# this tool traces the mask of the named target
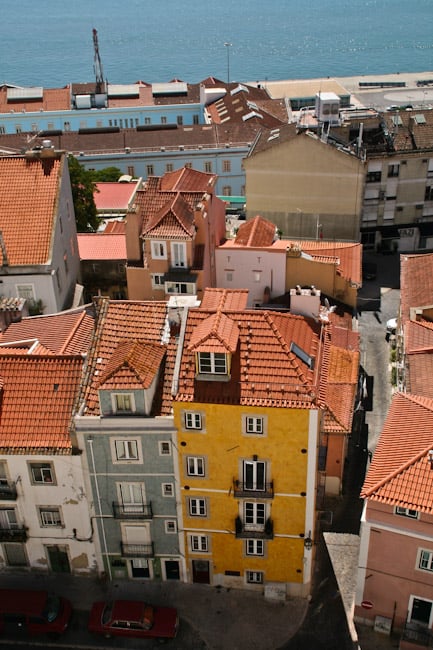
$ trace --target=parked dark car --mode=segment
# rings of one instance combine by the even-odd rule
[[[92,605],[88,626],[90,632],[103,635],[106,637],[117,636],[140,638],[151,638],[166,639],[176,637],[179,626],[179,621],[177,610],[173,608],[152,606],[142,601],[117,600],[110,602],[97,602]]]
[[[26,590],[0,589],[0,632],[13,628],[22,628],[30,634],[59,634],[65,632],[69,624],[72,612],[71,603],[65,598],[40,590]]]

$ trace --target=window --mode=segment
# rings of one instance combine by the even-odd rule
[[[184,415],[185,429],[195,429],[202,430],[202,416],[200,412],[187,411]]]
[[[263,572],[257,571],[247,571],[246,574],[246,579],[247,583],[252,584],[263,584],[264,580],[264,576]]]
[[[134,166],[128,166],[127,169],[128,176],[129,175],[133,177],[135,176],[135,171]]]
[[[222,353],[204,352],[200,352],[198,355],[199,373],[204,374],[204,373],[221,374],[227,374],[227,363],[226,354]]]
[[[265,513],[265,504],[261,503],[251,502],[244,502],[244,522],[245,526],[251,530],[256,529],[260,530],[264,527],[266,518]]]
[[[175,520],[169,520],[165,521],[165,532],[168,534],[175,534],[177,531],[177,524]]]
[[[203,498],[188,498],[188,505],[189,515],[193,517],[206,517],[207,513],[206,500]]]
[[[132,393],[115,393],[111,395],[112,399],[112,407],[114,412],[126,413],[130,413],[135,411],[135,404],[134,397]]]
[[[186,267],[186,247],[184,243],[172,242],[171,245],[171,263],[172,267],[178,268],[182,268]]]
[[[171,454],[171,443],[167,441],[160,441],[159,444],[159,455],[162,456],[170,456]]]
[[[231,196],[232,192],[232,190],[231,186],[223,186],[223,196]]]
[[[15,130],[17,134],[18,134],[22,133],[22,128],[21,124],[16,124],[15,126]]]
[[[31,482],[34,484],[54,484],[55,480],[53,468],[51,463],[30,463],[29,466],[31,478]]]
[[[265,424],[266,418],[262,416],[243,416],[243,426],[242,426],[244,434],[261,435],[265,433]]]
[[[62,521],[60,511],[60,509],[56,507],[50,508],[39,507],[39,516],[41,524],[41,527],[62,527]]]
[[[433,201],[433,186],[427,186],[425,190],[425,201]]]
[[[5,556],[6,562],[8,566],[27,566],[28,564],[25,549],[25,545],[18,543],[4,543],[3,545]]]
[[[166,116],[161,116],[161,124],[165,124],[167,123],[167,119]]]
[[[264,541],[259,539],[246,539],[246,555],[250,555],[263,556],[264,554]]]
[[[192,167],[192,163],[190,162],[185,162],[184,167],[187,168],[191,169]]]
[[[231,271],[227,271],[226,274],[226,281],[228,282],[232,282],[233,280],[233,272]]]
[[[119,501],[122,506],[125,513],[143,513],[145,501],[144,494],[144,484],[139,482],[123,482],[118,484],[118,489]]]
[[[179,125],[183,125],[183,117],[182,115],[178,115],[177,118],[177,124]]]
[[[201,477],[205,476],[205,461],[204,457],[189,456],[186,460],[187,462],[187,472],[188,476],[199,476]]]
[[[397,177],[399,176],[399,164],[390,164],[388,167],[388,178]]]
[[[208,552],[208,537],[204,535],[190,535],[190,548],[192,552]]]
[[[147,176],[153,176],[154,174],[154,166],[150,164],[146,166]]]
[[[247,490],[253,490],[264,491],[266,488],[266,464],[262,461],[244,461],[243,466],[243,472],[244,488]]]
[[[35,300],[35,295],[34,288],[33,284],[17,284],[16,287],[17,297],[32,301]]]
[[[166,289],[166,293],[171,294],[194,295],[196,291],[196,287],[195,283],[179,282],[167,282],[165,285]]]
[[[166,242],[164,241],[151,241],[151,250],[152,258],[155,259],[167,259],[167,253]]]
[[[198,125],[199,123],[199,115],[195,114],[193,116],[193,123],[194,125]]]
[[[0,461],[0,486],[3,485],[3,486],[8,484],[7,464],[6,461]]]
[[[0,528],[9,530],[18,528],[18,523],[16,515],[16,512],[14,508],[0,508]]]
[[[160,274],[154,273],[155,274],[151,274],[152,286],[153,289],[164,289],[164,274]]]
[[[5,134],[6,132],[5,126],[1,125],[0,126],[0,134]]]
[[[37,123],[32,123],[31,126],[31,131],[34,133],[39,131]]]
[[[419,555],[418,568],[426,571],[433,572],[433,551],[424,550],[420,549]]]
[[[212,162],[208,161],[207,160],[204,164],[204,171],[207,173],[212,173]]]
[[[136,440],[115,440],[115,444],[116,458],[117,461],[127,461],[132,460],[139,461],[138,444]]]
[[[174,495],[174,487],[172,483],[163,483],[162,486],[162,493],[164,497],[173,497]]]
[[[381,181],[381,172],[379,171],[370,171],[372,172],[367,172],[366,177],[366,182],[369,183],[376,183]]]
[[[223,172],[227,173],[231,172],[231,161],[229,160],[223,160]]]
[[[167,163],[165,166],[166,173],[167,171],[168,173],[173,171],[173,165],[172,163]]]
[[[146,125],[150,125],[151,123],[151,118],[149,117],[145,117],[144,120],[144,124]]]
[[[418,511],[411,509],[400,507],[396,507],[395,510],[395,514],[402,516],[403,516],[416,519],[418,518]]]

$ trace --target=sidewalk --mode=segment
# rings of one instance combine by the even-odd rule
[[[63,643],[71,646],[71,640],[82,649],[108,645],[112,650],[116,647],[127,648],[137,648],[137,640],[115,639],[111,639],[109,645],[104,638],[98,639],[89,635],[86,629],[87,613],[93,601],[109,599],[143,599],[155,605],[176,606],[181,620],[179,636],[175,641],[168,642],[169,647],[178,648],[220,650],[273,650],[281,647],[295,634],[305,615],[308,606],[307,599],[291,598],[284,603],[267,601],[262,594],[197,584],[191,585],[173,581],[164,583],[125,581],[103,582],[94,578],[80,578],[67,575],[47,575],[31,574],[13,575],[0,573],[0,588],[47,589],[69,598],[78,614],[76,618],[81,623],[70,630]],[[59,638],[57,645],[63,642]],[[79,614],[84,610],[86,615]]]

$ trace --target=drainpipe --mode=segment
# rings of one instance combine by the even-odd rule
[[[108,556],[108,550],[105,532],[103,515],[102,514],[101,502],[99,488],[95,466],[95,461],[93,447],[93,439],[89,437],[87,441],[90,449],[90,453],[92,464],[92,472],[94,476],[96,493],[97,497],[98,511],[98,518],[100,519],[102,532],[102,536],[104,551],[107,561],[109,579],[112,580],[112,576],[111,567]]]

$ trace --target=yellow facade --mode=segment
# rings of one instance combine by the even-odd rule
[[[307,512],[307,481],[309,456],[313,455],[315,464],[317,448],[308,449],[309,441],[316,438],[310,431],[310,411],[300,409],[247,407],[235,405],[173,402],[175,425],[178,431],[179,475],[188,580],[226,586],[258,587],[270,583],[282,583],[289,593],[303,594],[310,577],[303,574],[306,569],[304,539],[310,532],[306,530]],[[263,541],[263,555],[247,554],[248,538],[255,526],[246,526],[246,509],[253,510],[257,507],[273,525],[273,535]],[[266,470],[266,489],[262,494],[245,489],[245,461],[254,471],[259,465]],[[246,433],[246,418],[259,419],[263,422],[263,433]],[[202,476],[191,476],[187,470],[188,462],[197,463],[193,459],[203,459]],[[185,425],[187,414],[198,414],[202,429],[187,429]],[[191,499],[205,503],[206,515],[191,515]],[[195,574],[195,563],[198,559],[208,563],[208,576]],[[192,534],[206,539],[207,548],[193,549]],[[236,535],[236,517],[248,530],[242,532],[242,538]]]

